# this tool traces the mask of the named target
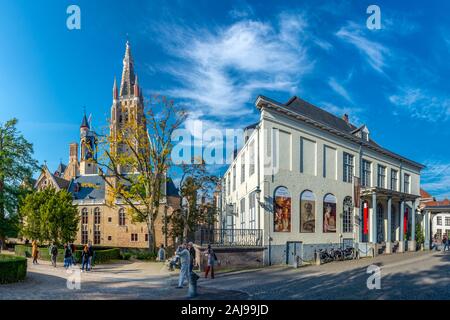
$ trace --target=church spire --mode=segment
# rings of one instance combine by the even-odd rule
[[[88,121],[86,116],[86,112],[84,112],[84,114],[82,122],[80,128],[81,128],[85,127],[89,129],[89,126]]]
[[[114,77],[113,92],[113,99],[118,99],[118,93],[117,84],[116,77]]]
[[[135,78],[134,91],[134,95],[135,97],[139,97],[140,95],[139,91],[140,93],[140,90],[138,81],[138,77],[136,74]]]
[[[127,40],[125,55],[123,61],[123,69],[121,83],[120,92],[120,96],[127,96],[133,94],[134,85],[135,81],[134,66],[134,62],[131,53],[130,45],[128,41]]]

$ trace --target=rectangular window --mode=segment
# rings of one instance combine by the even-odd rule
[[[111,241],[112,240],[112,236],[108,236],[108,241]]]
[[[352,183],[353,179],[354,165],[354,159],[353,155],[349,154],[344,152],[343,157],[343,181],[346,182]]]
[[[410,175],[406,174],[404,176],[404,192],[406,193],[410,193]]]
[[[249,228],[252,229],[256,229],[256,192],[252,192],[249,197],[249,212],[250,214],[249,219]]]
[[[145,234],[145,241],[148,242],[148,234]]]
[[[81,238],[81,243],[83,244],[87,244],[88,242],[88,230],[87,225],[82,225]]]
[[[437,225],[442,226],[442,217],[437,217]]]
[[[98,244],[96,245],[100,244],[100,231],[98,230],[94,230],[94,244]]]
[[[398,190],[398,174],[397,170],[391,169],[391,190],[396,191]]]
[[[131,236],[131,241],[134,242],[138,241],[138,234],[132,233]]]
[[[232,180],[233,187],[233,191],[237,190],[236,189],[236,165],[234,165],[232,169],[233,177],[233,182]]]
[[[112,217],[108,217],[108,222],[112,222]]]
[[[385,188],[386,174],[386,167],[381,165],[378,165],[378,171],[377,186],[380,188]]]
[[[249,149],[249,176],[252,176],[255,172],[255,148],[253,140],[250,144]]]
[[[442,229],[437,229],[437,237],[438,239],[442,239]]]
[[[243,151],[241,158],[241,183],[245,182],[245,154]]]
[[[445,217],[445,226],[450,226],[450,217]]]
[[[241,229],[245,229],[245,198],[242,198],[240,201],[240,219]]]
[[[371,162],[368,161],[363,159],[362,162],[362,174],[361,185],[364,187],[370,187],[371,183]]]

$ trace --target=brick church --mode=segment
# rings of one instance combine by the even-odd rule
[[[148,248],[148,231],[146,223],[133,223],[127,213],[127,205],[106,203],[106,197],[108,193],[108,186],[99,174],[99,169],[95,163],[97,155],[97,134],[93,131],[85,113],[80,126],[80,138],[79,143],[71,143],[69,147],[69,163],[65,165],[61,163],[54,173],[44,164],[42,171],[34,186],[37,190],[52,186],[57,190],[66,190],[73,195],[73,202],[78,208],[80,215],[80,224],[75,243],[84,244],[90,240],[95,246],[101,246],[131,248]],[[130,121],[138,121],[144,117],[144,102],[142,92],[139,86],[137,76],[134,71],[134,64],[129,43],[127,41],[123,65],[122,77],[119,90],[115,79],[113,89],[113,101],[111,109],[110,135],[114,136],[124,120],[131,114],[137,115]],[[169,178],[164,191],[164,202],[161,206],[159,217],[155,227],[156,232],[155,236],[157,245],[161,244],[170,245],[171,241],[163,232],[164,217],[170,214],[181,205],[178,190]],[[140,122],[145,126],[145,121]]]

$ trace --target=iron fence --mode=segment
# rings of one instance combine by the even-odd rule
[[[216,246],[262,246],[262,241],[263,233],[261,229],[198,229],[194,234],[195,243],[199,245],[205,245],[210,244]]]

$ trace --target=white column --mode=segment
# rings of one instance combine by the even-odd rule
[[[400,205],[400,214],[399,241],[399,252],[404,252],[404,211],[405,207],[404,206],[404,200],[401,200]]]
[[[386,253],[388,254],[392,253],[392,241],[391,237],[392,225],[392,214],[391,210],[392,204],[392,198],[390,197],[388,197],[387,206],[387,229],[386,234],[387,232],[386,239],[387,239],[386,244]]]
[[[412,202],[411,217],[411,238],[409,242],[408,243],[408,250],[411,251],[416,251],[415,229],[415,224],[416,206],[416,200],[413,200]]]
[[[429,250],[430,248],[430,240],[431,236],[430,223],[430,213],[429,211],[425,211],[424,218],[424,229],[425,239],[424,244],[425,250]]]
[[[369,236],[370,234],[370,238],[369,242],[373,243],[377,243],[377,211],[376,213],[377,201],[376,194],[375,191],[372,195],[372,207],[370,219],[370,231]]]

